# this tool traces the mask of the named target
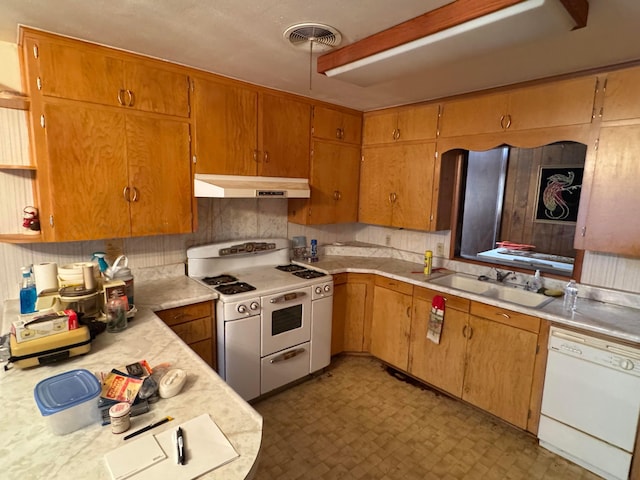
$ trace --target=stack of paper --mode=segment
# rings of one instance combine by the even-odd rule
[[[136,480],[159,480],[163,479],[178,480],[189,480],[221,466],[236,458],[238,454],[222,432],[207,413],[155,435],[150,434],[131,441],[105,455],[105,459],[113,480],[123,480],[130,477]],[[178,427],[182,428],[185,447],[186,464],[182,465],[177,463],[177,450],[174,434]]]

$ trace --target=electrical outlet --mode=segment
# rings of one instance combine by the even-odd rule
[[[123,239],[111,239],[105,241],[105,248],[106,258],[107,262],[111,265],[115,260],[118,257],[124,253]]]
[[[436,255],[442,257],[444,257],[444,243],[437,243],[436,250]]]

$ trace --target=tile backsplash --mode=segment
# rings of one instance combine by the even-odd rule
[[[287,200],[279,199],[198,199],[198,232],[186,235],[169,235],[126,239],[122,241],[123,251],[129,259],[129,266],[136,269],[181,263],[186,260],[186,249],[194,245],[236,239],[306,236],[309,243],[313,237],[322,245],[345,242],[359,242],[388,247],[404,252],[404,257],[420,259],[426,249],[434,251],[434,266],[442,266],[445,260],[437,254],[439,243],[447,253],[450,248],[450,232],[424,232],[368,225],[358,223],[320,226],[303,226],[287,222]],[[61,265],[72,262],[89,260],[93,251],[106,251],[106,241],[95,241],[43,244],[10,244],[0,243],[0,301],[18,297],[20,266],[44,262],[55,262]],[[581,283],[640,294],[640,259],[627,258],[609,254],[586,252]]]

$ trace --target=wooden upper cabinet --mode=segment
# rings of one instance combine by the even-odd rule
[[[192,192],[189,132],[189,123],[178,119],[164,118],[159,119],[141,115],[126,115],[126,124],[128,180],[127,186],[132,189],[130,205],[131,229],[131,236],[185,233],[192,233]]]
[[[371,147],[365,147],[363,151],[363,162],[361,168],[359,222],[428,231],[431,227],[432,205],[434,186],[435,143],[418,143],[416,144],[402,144]]]
[[[289,222],[305,224],[327,224],[356,222],[358,217],[358,193],[360,162],[360,146],[318,140],[314,140],[312,144],[312,154],[310,178],[311,195],[310,199],[289,199]]]
[[[313,136],[320,139],[331,140],[360,145],[362,140],[362,117],[363,116],[321,106],[313,106]]]
[[[256,90],[248,87],[205,79],[197,77],[192,80],[194,84],[193,93],[194,120],[195,124],[194,149],[197,160],[195,165],[196,173],[235,175],[257,175],[257,118],[258,94]]]
[[[264,176],[303,178],[309,178],[311,117],[311,105],[288,96],[265,93],[261,93],[259,97],[258,144],[259,155],[258,162],[258,174]]]
[[[434,104],[403,107],[367,113],[364,115],[363,138],[363,145],[372,145],[390,143],[431,140],[435,140],[437,132],[439,105]]]
[[[640,118],[640,89],[637,88],[640,83],[640,67],[636,67],[612,72],[607,75],[604,86],[604,101],[602,115],[602,120],[607,121],[633,119]]]
[[[440,137],[449,137],[495,133],[503,131],[516,131],[572,125],[586,124],[592,121],[597,80],[594,75],[580,78],[515,89],[506,92],[473,96],[465,99],[455,100],[444,103],[440,121]]]
[[[575,242],[576,248],[602,252],[606,252],[635,257],[640,257],[640,224],[637,220],[639,203],[638,182],[640,175],[640,163],[638,159],[640,152],[640,124],[618,126],[607,126],[600,129],[599,143],[594,165],[593,177],[590,188],[585,190],[581,199],[581,208],[586,208],[586,224],[577,223]]]
[[[31,93],[40,91],[42,95],[114,106],[118,106],[150,112],[187,117],[189,113],[188,77],[184,74],[166,67],[162,62],[136,57],[123,53],[78,41],[61,38],[55,39],[47,35],[29,31],[25,36],[26,55],[32,55],[39,67],[29,80]]]

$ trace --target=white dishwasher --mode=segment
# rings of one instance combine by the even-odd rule
[[[538,438],[541,446],[562,456],[607,479],[624,480],[628,479],[640,411],[640,350],[567,330],[551,327]]]

